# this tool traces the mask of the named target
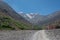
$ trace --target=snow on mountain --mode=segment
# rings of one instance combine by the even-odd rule
[[[26,13],[18,13],[31,23],[36,24],[41,21],[45,19],[45,16],[43,16],[38,13],[28,13],[30,14]]]
[[[25,15],[31,19],[34,17],[29,14],[27,14]]]

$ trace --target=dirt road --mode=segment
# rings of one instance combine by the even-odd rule
[[[25,30],[21,31],[23,30],[19,31],[0,31],[0,40],[60,40],[60,29],[55,29],[57,30]]]

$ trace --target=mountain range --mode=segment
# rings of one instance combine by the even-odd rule
[[[53,23],[54,23],[60,20],[60,11],[55,11],[57,12],[54,12],[48,15],[41,15],[38,13],[30,13],[28,14],[24,13],[26,14],[22,13],[18,13],[31,23],[35,25],[47,25]]]
[[[39,21],[43,21],[46,17],[46,16],[41,15],[37,13],[28,13],[30,14],[26,13],[28,14],[24,13],[19,13],[19,14],[31,23],[34,24],[38,24]]]
[[[9,29],[10,28],[19,29],[32,29],[32,24],[30,23],[25,19],[16,12],[12,9],[14,8],[12,8],[6,3],[2,1],[0,1],[0,22],[1,30],[3,28],[7,28]],[[10,27],[8,28],[8,25]],[[6,20],[6,21],[5,22],[5,20]]]
[[[50,25],[55,24],[57,25],[60,24],[60,11],[57,11],[52,13],[48,15],[41,15],[38,13],[21,13],[23,12],[19,13],[18,13],[6,3],[2,1],[0,1],[0,29],[3,30],[9,29],[10,30],[33,30],[31,29],[35,30],[40,29],[38,30],[42,29],[42,26]]]

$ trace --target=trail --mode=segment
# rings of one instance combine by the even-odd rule
[[[43,31],[41,30],[42,31],[38,31],[32,36],[31,40],[49,40],[46,36],[44,29]]]
[[[56,29],[54,30],[27,30],[15,31],[0,31],[0,40],[60,40],[60,29]]]

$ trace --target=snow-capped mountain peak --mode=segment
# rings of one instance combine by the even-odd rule
[[[33,16],[29,14],[27,14],[25,15],[31,19],[33,18]]]

